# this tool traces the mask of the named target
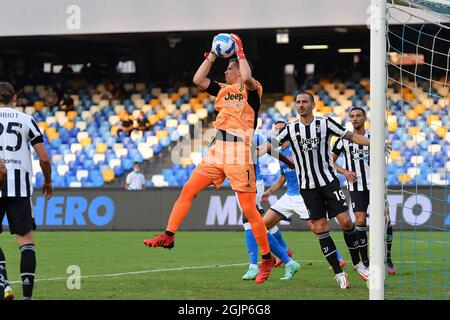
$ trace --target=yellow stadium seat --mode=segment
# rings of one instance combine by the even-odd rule
[[[53,133],[47,134],[47,137],[50,142],[51,141],[55,139],[58,139],[59,137],[59,133],[57,132],[51,132]]]
[[[197,98],[200,100],[204,99],[209,97],[209,94],[205,92],[200,92],[199,94],[198,92]]]
[[[114,171],[112,170],[104,170],[102,173],[103,177],[105,182],[110,182],[114,181],[115,177]]]
[[[159,130],[156,134],[156,135],[159,141],[160,140],[163,138],[168,137],[168,132],[164,130],[160,131]]]
[[[189,157],[185,158],[181,158],[180,162],[183,168],[186,168],[187,166],[192,164],[192,159]]]
[[[44,105],[44,102],[42,101],[35,101],[34,103],[35,111],[37,112],[41,111]]]
[[[80,144],[84,147],[88,145],[92,144],[92,139],[89,137],[85,137],[80,140]]]
[[[48,135],[58,132],[57,131],[55,127],[48,127],[45,129],[45,133]]]
[[[151,125],[154,125],[159,119],[157,115],[153,114],[149,115],[148,119]]]
[[[107,144],[105,143],[100,143],[96,145],[96,149],[97,153],[102,154],[104,154],[108,148]]]
[[[169,96],[169,98],[173,100],[174,101],[178,100],[182,97],[181,96],[178,92],[174,93],[171,93]]]
[[[327,114],[332,112],[333,110],[333,108],[328,106],[326,106],[322,108],[321,112],[326,116]]]
[[[196,103],[192,104],[192,107],[194,111],[196,111],[203,108],[204,107],[202,103]]]
[[[388,129],[390,133],[394,133],[398,128],[398,123],[396,122],[388,122]]]
[[[440,127],[435,130],[436,134],[442,139],[444,139],[445,138],[448,131],[448,128],[444,127]]]
[[[401,154],[401,152],[397,150],[393,150],[390,154],[391,159],[396,160],[394,159],[400,158]]]
[[[161,101],[158,99],[151,99],[150,101],[150,105],[154,107],[161,104]]]
[[[158,110],[157,114],[159,118],[160,119],[164,119],[168,114],[166,110],[165,109],[161,109],[159,110]]]
[[[408,101],[409,102],[413,102],[414,98],[415,97],[413,93],[408,92],[403,94],[404,99]]]
[[[414,110],[418,115],[422,115],[425,111],[425,106],[421,104],[418,104],[414,106]]]
[[[42,130],[46,130],[48,128],[48,124],[46,122],[42,121],[43,122],[39,122],[37,123],[39,128]]]
[[[411,181],[412,178],[411,177],[409,174],[400,174],[398,177],[399,181],[403,184],[405,184],[410,181]]]
[[[75,111],[70,111],[67,113],[67,117],[69,121],[73,121],[78,115],[79,114]]]
[[[194,104],[196,104],[200,102],[199,99],[200,98],[190,98],[189,101],[189,103],[193,105]]]
[[[319,100],[314,104],[316,105],[316,109],[318,109],[318,110],[324,107],[325,105],[323,101]]]
[[[439,115],[429,115],[427,118],[427,122],[430,123],[434,121],[439,121],[441,120]]]
[[[73,129],[75,125],[74,126],[74,122],[70,121],[69,121],[65,123],[64,126],[68,131],[69,129],[69,131]]]
[[[413,120],[412,121],[417,119],[418,115],[416,111],[414,110],[408,110],[406,113],[407,117],[408,115],[409,120]]]
[[[295,99],[293,95],[287,95],[283,96],[283,101],[287,104],[291,102],[295,101]]]
[[[412,136],[413,136],[421,132],[421,129],[418,127],[412,127],[408,128],[408,133]]]

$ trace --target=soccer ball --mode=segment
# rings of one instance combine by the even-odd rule
[[[233,40],[232,39],[230,34],[226,33],[220,33],[214,37],[212,45],[212,51],[219,57],[223,58],[227,58],[233,55],[235,51],[235,45]]]

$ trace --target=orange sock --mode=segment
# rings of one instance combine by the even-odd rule
[[[244,213],[251,225],[252,230],[259,247],[262,255],[270,254],[270,249],[267,236],[267,232],[264,221],[261,216],[256,207],[256,193],[250,192],[239,192],[238,190],[237,194],[240,205]]]
[[[175,203],[171,212],[166,230],[173,233],[177,233],[176,232],[189,211],[193,200],[198,193],[213,183],[211,179],[205,176],[194,171],[190,178],[184,186],[179,197]]]

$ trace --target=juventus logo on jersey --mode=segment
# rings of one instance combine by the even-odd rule
[[[241,84],[239,90],[241,93],[244,89],[244,85],[242,84]]]
[[[327,254],[329,250],[329,247],[328,246],[323,248],[322,249],[325,255],[326,254]]]

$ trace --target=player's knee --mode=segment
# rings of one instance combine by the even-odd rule
[[[366,226],[366,220],[365,216],[356,216],[356,225],[361,226]]]
[[[345,218],[340,221],[340,224],[343,230],[351,230],[353,227],[353,223],[350,218]]]
[[[315,233],[315,224],[311,221],[313,220],[308,220],[307,223],[307,225],[312,232]]]

